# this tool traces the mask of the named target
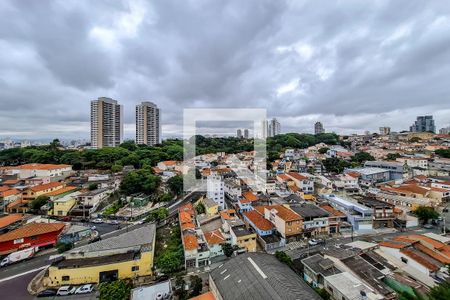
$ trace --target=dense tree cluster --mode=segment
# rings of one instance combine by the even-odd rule
[[[158,162],[166,160],[182,160],[184,155],[183,141],[178,139],[171,139],[154,146],[137,145],[132,141],[126,141],[118,147],[110,148],[79,150],[65,150],[60,147],[59,140],[55,140],[49,145],[9,149],[0,151],[0,165],[16,165],[26,163],[60,163],[73,165],[74,170],[94,168],[119,172],[126,165],[131,165],[138,169],[155,166]],[[274,157],[285,148],[304,148],[322,142],[329,144],[337,144],[339,140],[338,135],[331,133],[327,133],[315,135],[309,134],[288,133],[275,136],[267,139],[267,152]],[[199,135],[192,138],[190,142],[196,141],[196,155],[201,154],[219,152],[234,153],[253,150],[255,141],[251,139],[242,139],[233,137],[221,138],[209,138]]]
[[[439,149],[435,151],[435,154],[441,157],[446,158],[450,158],[450,149]]]

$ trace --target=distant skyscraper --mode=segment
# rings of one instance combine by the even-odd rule
[[[249,138],[249,130],[248,129],[244,129],[244,138],[247,139]]]
[[[267,120],[263,120],[261,123],[261,134],[260,138],[264,139],[268,137],[268,122]]]
[[[315,135],[316,134],[320,134],[325,132],[323,125],[321,122],[316,122],[314,126]]]
[[[123,136],[123,107],[117,103],[117,101],[110,98],[100,97],[96,100],[91,101],[91,146],[95,148],[110,147],[118,146],[122,142]]]
[[[381,135],[389,135],[390,133],[391,128],[389,127],[379,127],[380,136]]]
[[[450,132],[450,125],[449,127],[443,128],[442,127],[439,131],[439,135],[440,134],[448,135]]]
[[[242,130],[241,129],[237,129],[237,134],[235,135],[239,138],[242,138],[243,137],[242,132]]]
[[[160,117],[160,109],[154,103],[150,102],[143,102],[136,106],[136,144],[144,144],[152,146],[160,143],[161,134]]]
[[[281,126],[279,122],[278,122],[276,118],[273,118],[273,119],[269,121],[268,131],[268,135],[269,137],[273,137],[281,133]]]
[[[434,119],[433,121],[433,116],[429,115],[427,116],[418,116],[417,119],[410,128],[411,133],[412,132],[432,132],[434,133],[436,129],[435,126]]]

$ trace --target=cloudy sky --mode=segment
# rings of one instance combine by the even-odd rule
[[[147,99],[158,104],[163,112],[163,136],[181,135],[183,108],[266,108],[269,117],[276,117],[280,120],[283,132],[313,132],[313,122],[321,120],[327,130],[343,133],[374,131],[380,126],[391,126],[393,130],[406,130],[418,114],[433,114],[438,128],[450,125],[450,5],[445,1],[287,1],[239,0],[233,1],[173,0],[133,1],[69,1],[30,1],[2,0],[0,4],[0,137],[47,138],[88,138],[90,101],[100,96],[112,97],[124,105],[126,137],[134,137],[134,105]]]

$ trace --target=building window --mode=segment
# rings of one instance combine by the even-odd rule
[[[18,238],[20,239],[15,239],[13,243],[15,244],[19,244],[24,242],[24,239],[22,238]]]
[[[69,281],[70,280],[70,276],[62,276],[62,281]]]
[[[138,271],[139,271],[139,266],[132,266],[132,270],[133,272]]]

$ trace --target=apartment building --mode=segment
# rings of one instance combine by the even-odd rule
[[[94,148],[113,147],[117,146],[122,142],[123,136],[123,106],[119,105],[117,101],[110,98],[100,97],[96,100],[91,101],[91,146]]]
[[[303,221],[300,215],[299,215],[288,207],[281,205],[270,205],[266,206],[258,206],[254,208],[274,225],[277,231],[284,239],[288,241],[297,240],[301,234],[303,230]]]
[[[161,138],[160,110],[155,103],[146,101],[136,106],[136,144],[144,144],[152,146],[161,142]]]

